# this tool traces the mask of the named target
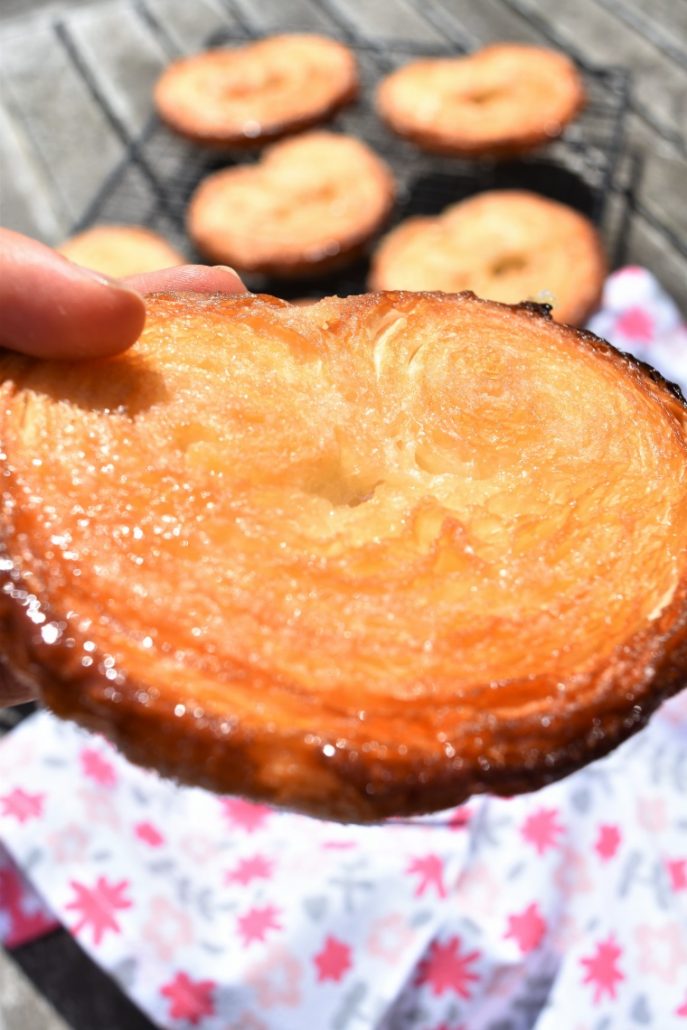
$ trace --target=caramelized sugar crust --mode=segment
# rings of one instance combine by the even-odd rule
[[[176,132],[199,143],[216,146],[255,146],[327,120],[341,107],[356,98],[358,91],[358,72],[355,57],[349,49],[335,40],[312,34],[283,34],[231,49],[227,48],[208,51],[175,61],[166,70],[156,84],[155,103],[160,117]]]
[[[470,289],[481,297],[512,304],[545,293],[553,306],[553,315],[558,321],[581,326],[599,304],[606,272],[606,262],[600,237],[590,221],[572,208],[534,193],[518,190],[490,190],[450,206],[436,217],[416,217],[405,220],[382,239],[374,254],[369,279],[371,290],[410,289],[455,292]]]
[[[188,231],[199,250],[211,261],[227,263],[242,271],[296,277],[334,269],[356,257],[366,242],[382,227],[394,203],[395,185],[390,169],[367,145],[351,137],[324,131],[314,131],[273,145],[257,164],[231,167],[212,174],[198,186],[188,210]]]
[[[65,241],[57,250],[75,263],[115,278],[137,275],[183,264],[185,260],[184,255],[179,252],[160,235],[144,227],[128,225],[96,225]]]
[[[379,86],[376,102],[378,113],[393,131],[429,151],[464,157],[504,157],[527,151],[559,136],[585,104],[585,94],[581,78],[574,64],[564,54],[543,48],[509,43],[489,45],[465,57],[424,59],[410,63],[389,75]]]
[[[471,296],[398,292],[293,306],[269,297],[162,295],[152,297],[142,341],[120,357],[86,363],[52,362],[2,355],[3,581],[0,645],[13,674],[36,681],[53,710],[111,736],[132,759],[180,779],[336,819],[366,821],[446,807],[480,791],[513,792],[533,789],[603,753],[640,727],[661,700],[682,685],[687,667],[687,444],[685,404],[657,375],[592,336],[558,325],[536,306],[506,307]]]

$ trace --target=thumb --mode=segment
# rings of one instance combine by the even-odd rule
[[[0,345],[31,355],[60,358],[73,358],[105,356],[124,350],[138,338],[145,322],[145,307],[142,297],[132,289],[74,265],[45,245],[6,229],[0,229]]]

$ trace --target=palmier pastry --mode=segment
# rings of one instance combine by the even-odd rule
[[[143,227],[128,225],[97,225],[71,238],[57,248],[59,252],[75,263],[114,278],[132,276],[184,264],[185,258],[160,235]]]
[[[505,190],[484,192],[447,208],[440,216],[409,218],[383,238],[374,255],[369,280],[372,289],[401,289],[457,291],[469,289],[481,297],[508,303],[545,298],[552,303],[556,320],[580,326],[599,304],[607,267],[600,238],[594,226],[583,216],[568,206],[529,192]]]
[[[602,754],[640,727],[661,701],[684,684],[687,671],[687,410],[679,393],[649,369],[592,336],[555,323],[537,306],[508,307],[463,295],[393,293],[324,300],[302,309],[266,296],[151,296],[145,333],[129,353],[92,362],[42,361],[5,353],[1,360],[0,442],[3,466],[0,651],[15,675],[36,681],[51,709],[108,735],[134,760],[185,781],[341,820],[369,820],[445,808],[480,790],[511,793],[533,789]]]
[[[193,197],[188,212],[188,231],[202,255],[212,261],[226,263],[242,271],[294,277],[329,271],[353,260],[385,222],[394,202],[394,180],[386,164],[359,139],[319,130],[273,145],[258,164],[236,166],[216,172],[201,183]]]
[[[195,142],[216,146],[255,146],[323,122],[356,97],[358,90],[357,62],[351,51],[341,43],[318,35],[286,34],[271,37],[233,49],[213,50],[177,60],[168,67],[156,84],[154,98],[159,115],[170,128]]]
[[[428,151],[469,158],[508,156],[527,151],[559,136],[584,105],[585,93],[581,78],[573,63],[562,53],[536,47],[510,43],[490,45],[466,57],[423,59],[404,66],[384,79],[378,88],[376,104],[379,115],[394,132]]]

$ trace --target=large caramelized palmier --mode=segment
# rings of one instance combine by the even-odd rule
[[[660,701],[681,687],[687,666],[687,413],[681,396],[651,371],[592,336],[551,322],[544,309],[479,301],[473,295],[396,293],[320,301],[302,308],[265,296],[151,296],[144,336],[127,354],[105,360],[67,364],[3,354],[0,419],[3,471],[1,652],[15,676],[36,682],[51,709],[110,736],[132,759],[182,780],[341,820],[364,821],[443,808],[481,791],[511,793],[535,788],[602,754],[640,727]]]

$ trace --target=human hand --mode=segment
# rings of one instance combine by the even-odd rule
[[[30,355],[68,359],[109,356],[124,350],[134,343],[143,329],[145,318],[144,294],[161,291],[182,291],[238,293],[246,290],[236,273],[227,268],[186,265],[115,281],[76,266],[47,246],[9,230],[0,229],[0,345]],[[4,666],[0,655],[0,708],[32,699],[32,690],[29,685],[16,682]]]

